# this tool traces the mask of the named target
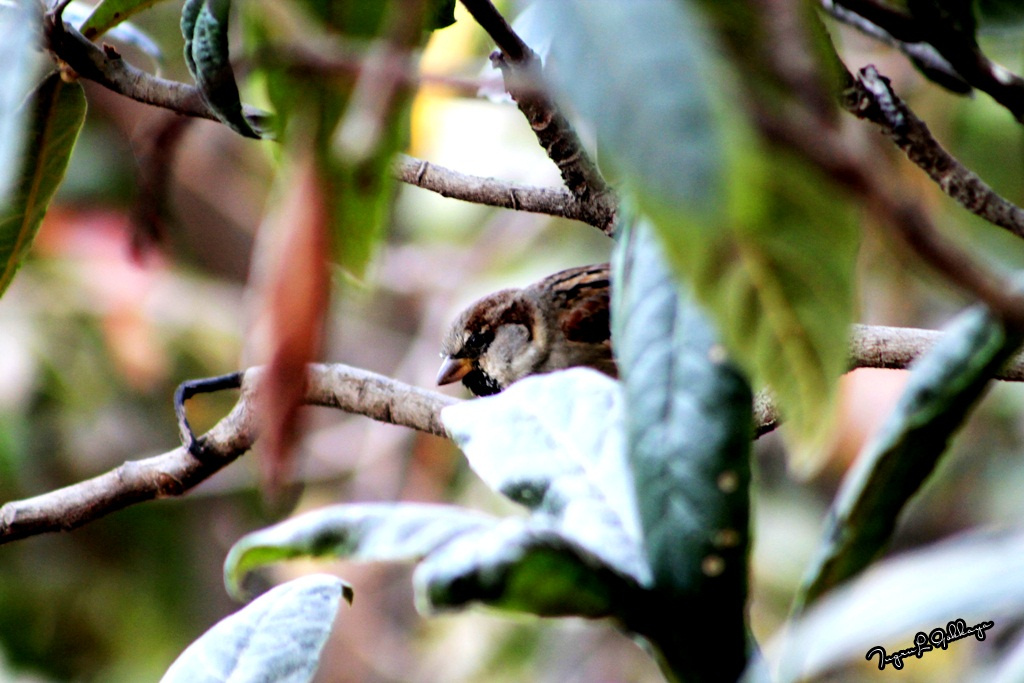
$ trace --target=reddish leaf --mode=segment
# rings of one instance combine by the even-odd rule
[[[329,297],[328,250],[328,219],[323,184],[313,156],[298,160],[293,166],[291,177],[278,203],[263,225],[254,256],[254,278],[257,295],[253,334],[258,360],[267,366],[259,391],[263,446],[261,471],[264,488],[272,498],[290,474],[294,449],[300,426],[299,413],[306,387],[305,365],[317,357],[321,348],[323,325]]]

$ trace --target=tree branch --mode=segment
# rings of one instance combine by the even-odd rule
[[[853,325],[849,349],[849,369],[865,368],[888,369],[905,369],[919,357],[930,350],[941,338],[943,333],[939,331],[911,328],[861,325]],[[1012,357],[1001,370],[994,375],[993,379],[1014,382],[1024,382],[1024,352],[1019,352]]]
[[[491,55],[492,64],[503,72],[506,88],[529,123],[541,145],[559,169],[565,185],[579,202],[595,204],[594,215],[608,216],[607,222],[599,228],[611,237],[614,233],[618,201],[596,165],[584,148],[575,130],[554,102],[539,86],[543,81],[540,59],[515,32],[489,0],[462,0],[463,5],[495,42],[500,50]]]
[[[393,173],[402,181],[461,200],[516,210],[540,213],[582,221],[611,235],[615,224],[617,200],[582,147],[572,128],[538,86],[520,80],[514,91],[521,100],[520,107],[529,109],[528,118],[551,157],[560,168],[570,190],[524,186],[463,174],[404,156],[396,160]],[[100,48],[61,20],[57,11],[46,15],[44,32],[50,50],[76,74],[136,101],[166,109],[185,116],[219,120],[195,86],[160,78],[139,69],[124,61],[113,47],[106,45]],[[259,61],[331,74],[341,71],[357,77],[366,65],[350,55],[324,49],[316,53],[300,48],[283,46],[280,51],[263,51],[254,58]],[[390,76],[409,84],[432,81],[476,92],[475,82],[429,77],[414,78],[405,71],[391,69]],[[502,36],[501,44],[510,49],[520,62],[528,49],[509,28],[508,35],[495,31]],[[253,122],[266,115],[262,112],[245,106],[245,116]],[[517,72],[528,68],[517,67]]]
[[[453,198],[474,203],[528,212],[539,213],[581,221],[602,230],[614,221],[614,214],[606,213],[614,208],[601,203],[581,201],[564,188],[550,188],[520,185],[495,179],[465,174],[405,155],[398,155],[393,166],[394,175],[403,182],[435,192],[446,198]]]
[[[113,47],[105,44],[102,49],[87,39],[76,29],[64,23],[58,12],[49,12],[44,15],[44,36],[49,50],[79,76],[94,81],[115,92],[137,101],[171,110],[183,115],[215,120],[219,120],[195,86],[160,78],[139,69],[124,61]]]
[[[244,454],[258,438],[255,394],[263,371],[255,367],[243,373],[240,398],[230,413],[202,437],[199,458],[182,447],[140,461],[130,461],[97,477],[28,499],[13,501],[0,507],[0,545],[47,532],[68,531],[136,503],[182,495]],[[413,386],[367,371],[340,364],[310,364],[305,403],[328,407],[440,436],[447,436],[439,416],[442,409],[460,400]],[[866,367],[903,369],[932,347],[941,336],[939,331],[858,325],[853,328],[850,345],[850,368]],[[770,392],[760,392],[755,399],[756,437],[773,430],[782,421]],[[1008,381],[1024,381],[1024,353],[1018,353],[996,377]]]
[[[982,53],[972,33],[968,33],[944,16],[912,16],[876,0],[837,0],[838,4],[859,15],[872,24],[879,27],[898,41],[909,43],[926,43],[932,45],[942,57],[966,83],[986,93],[1011,112],[1018,121],[1024,122],[1024,79],[992,61]]]
[[[1024,237],[1024,210],[1000,196],[978,176],[945,150],[934,138],[927,126],[893,91],[888,80],[877,72],[872,65],[862,69],[849,88],[844,91],[842,101],[844,108],[858,117],[879,125],[884,133],[904,152],[909,159],[927,173],[945,193],[969,211],[1000,227],[1004,228],[1019,237]]]
[[[819,110],[816,93],[790,87],[794,102],[769,102],[752,93],[748,100],[763,138],[770,143],[791,149],[857,195],[905,246],[948,280],[984,303],[1008,325],[1018,330],[1024,330],[1024,295],[1002,274],[976,259],[939,231],[920,202],[907,197],[878,171],[877,162],[842,136],[827,113]],[[922,166],[937,178],[947,191],[971,209],[995,220],[1012,231],[1019,218],[1016,207],[1002,199],[940,147],[920,121],[911,122],[909,111],[873,67],[863,68],[855,78],[835,54],[835,66],[841,70],[842,100],[847,109],[859,115],[872,115],[891,123],[893,132]],[[779,41],[792,38],[766,22],[769,35]],[[867,0],[858,0],[858,6],[865,5],[882,12],[891,11],[887,6]],[[795,80],[791,74],[779,73],[780,82],[790,83]],[[778,72],[789,62],[770,63]]]
[[[886,30],[833,0],[821,0],[822,8],[834,18],[857,29],[862,33],[900,51],[909,59],[930,79],[952,91],[961,94],[971,94],[974,88],[964,80],[941,54],[931,44],[922,42],[906,42],[895,38]]]
[[[866,159],[860,151],[852,148],[833,130],[799,109],[789,109],[780,114],[754,102],[757,124],[767,140],[794,150],[863,199],[883,223],[891,227],[895,236],[926,263],[951,282],[985,304],[1008,325],[1024,331],[1024,296],[1003,276],[977,260],[940,232],[929,218],[928,213],[919,203],[906,197],[878,174],[872,160]],[[865,97],[873,97],[872,91],[866,91]]]
[[[97,477],[29,499],[10,502],[0,507],[0,544],[48,532],[68,531],[131,505],[153,499],[180,496],[244,454],[258,437],[255,394],[262,371],[256,368],[245,371],[239,399],[232,411],[201,438],[201,457],[197,458],[182,446],[163,454],[137,461],[130,461]],[[325,365],[314,364],[309,367],[309,380],[305,399],[307,404],[331,407],[384,422],[408,427],[440,436],[446,436],[439,415],[442,408],[459,400],[434,392],[426,391],[367,371],[339,364]]]

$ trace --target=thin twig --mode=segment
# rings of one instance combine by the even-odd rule
[[[437,193],[444,197],[509,209],[544,214],[582,221],[600,229],[612,222],[614,217],[603,212],[610,208],[602,204],[580,201],[566,189],[520,185],[496,179],[465,174],[419,159],[404,155],[398,155],[393,166],[393,171],[399,180]]]
[[[970,94],[973,90],[972,86],[965,81],[939,52],[931,44],[920,42],[907,42],[895,39],[889,32],[833,0],[822,0],[823,9],[835,19],[853,27],[868,36],[903,53],[930,79],[952,91],[961,94]]]
[[[871,162],[832,131],[823,127],[799,110],[787,110],[784,116],[761,107],[756,110],[757,124],[768,140],[796,151],[859,196],[884,224],[892,228],[894,236],[950,282],[984,303],[1007,324],[1024,330],[1024,298],[1010,283],[1008,279],[979,261],[939,231],[930,218],[925,208],[912,198],[907,198],[881,176]]]
[[[46,46],[56,58],[62,69],[69,70],[75,75],[95,82],[117,93],[139,102],[167,109],[182,115],[220,121],[217,115],[206,102],[197,87],[155,76],[137,68],[125,61],[113,46],[104,43],[102,48],[87,40],[78,30],[62,21],[59,8],[44,14],[43,30]],[[243,115],[258,130],[265,128],[266,112],[243,104]]]
[[[767,101],[751,91],[748,102],[763,138],[771,144],[791,149],[858,196],[903,243],[946,279],[983,302],[1008,325],[1024,331],[1024,297],[1004,275],[982,263],[938,230],[920,203],[903,195],[878,169],[878,160],[870,157],[843,137],[827,115],[819,111],[817,93],[791,87],[792,101]],[[864,68],[855,79],[836,54],[835,66],[841,70],[845,107],[856,112],[867,112],[875,108],[883,109],[878,115],[891,122],[894,132],[903,137],[912,127],[916,131],[906,147],[942,180],[942,184],[974,210],[999,220],[1004,226],[1013,225],[1015,219],[1006,202],[961,166],[948,175],[941,165],[954,161],[931,137],[923,123],[916,127],[910,125],[905,108],[873,67]],[[780,32],[779,28],[789,28],[793,22],[765,22],[762,27],[776,42],[800,40],[799,36]],[[884,13],[891,8],[866,0],[858,3]],[[793,61],[767,60],[769,65],[778,71]],[[776,76],[784,83],[792,83],[800,76],[783,73]],[[912,146],[927,143],[927,149],[917,150]],[[778,3],[781,13],[789,3]],[[734,52],[743,46],[733,44]]]
[[[596,165],[584,148],[578,134],[551,98],[538,86],[543,82],[539,58],[514,31],[490,0],[462,0],[463,5],[496,43],[499,50],[491,55],[492,63],[502,71],[507,90],[523,113],[548,156],[558,167],[566,187],[580,201],[597,205],[593,214],[607,216],[611,219],[600,229],[610,236],[614,233],[618,201]]]
[[[927,40],[923,27],[910,16],[886,4],[872,0],[838,0],[838,4],[859,15],[869,22],[884,29],[888,33],[898,40],[910,43],[921,42]]]
[[[778,428],[782,422],[782,418],[776,398],[770,389],[765,388],[759,391],[754,395],[753,406],[754,438],[758,438]]]
[[[614,230],[618,202],[595,166],[583,150],[572,128],[537,86],[523,82],[515,90],[532,113],[531,123],[552,158],[560,167],[569,190],[523,186],[463,174],[402,156],[395,163],[395,174],[400,180],[461,200],[518,210],[541,213],[582,221],[611,235]],[[217,116],[208,106],[195,86],[160,78],[127,64],[111,46],[97,47],[72,27],[63,23],[56,14],[50,14],[45,32],[50,50],[78,76],[94,81],[133,100],[167,109],[182,115],[217,121]],[[361,62],[358,69],[348,55],[334,53],[315,56],[296,48],[283,54],[258,58],[326,72],[346,70],[357,76],[366,67]],[[390,64],[384,66],[390,76],[409,85],[416,85],[407,66]],[[525,54],[505,37],[502,43],[520,57]],[[247,106],[245,115],[252,120],[263,114]],[[467,89],[475,84],[468,82],[454,82],[456,86]],[[546,124],[540,120],[553,116]]]
[[[1020,237],[1024,237],[1024,210],[1000,196],[973,172],[945,150],[934,138],[927,126],[893,91],[888,79],[880,75],[872,65],[862,69],[851,85],[843,94],[842,105],[857,117],[868,120],[880,126],[882,130],[910,159],[930,176],[945,193],[969,211]]]
[[[161,78],[145,72],[124,61],[112,46],[105,45],[102,49],[87,39],[73,27],[66,25],[57,13],[47,13],[44,18],[44,34],[49,49],[79,76],[96,82],[115,92],[137,101],[171,110],[183,115],[215,120],[219,119],[203,99],[198,89],[194,86]]]
[[[980,49],[973,35],[955,26],[944,17],[936,16],[932,17],[912,16],[876,0],[836,0],[839,4],[887,32],[897,40],[909,43],[926,43],[932,45],[966,83],[986,93],[1011,112],[1018,121],[1024,121],[1024,79],[990,60]],[[921,7],[928,7],[928,3],[921,3]]]

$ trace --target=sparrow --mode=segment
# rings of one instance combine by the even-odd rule
[[[576,366],[587,366],[617,378],[617,370],[612,354],[610,334],[610,265],[605,263],[562,270],[522,289],[505,289],[482,298],[471,305],[456,318],[442,344],[443,361],[437,376],[437,385],[445,385],[460,380],[476,396],[485,396],[498,393],[523,377]]]

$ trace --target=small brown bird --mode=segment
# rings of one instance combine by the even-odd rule
[[[613,377],[618,375],[612,355],[610,333],[610,282],[609,263],[567,269],[554,274],[522,289],[506,289],[484,297],[470,306],[455,320],[442,345],[443,362],[437,376],[438,386],[461,380],[477,397],[498,393],[523,377],[576,366],[589,366]]]

